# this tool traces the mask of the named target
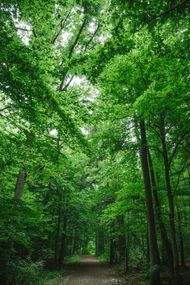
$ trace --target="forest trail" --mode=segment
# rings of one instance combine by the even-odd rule
[[[124,280],[121,278],[117,276],[116,272],[115,272],[108,266],[104,264],[101,264],[95,257],[91,256],[85,256],[81,258],[81,261],[74,265],[72,265],[68,266],[69,275],[61,281],[60,285],[107,285],[105,284],[113,285],[124,284]]]

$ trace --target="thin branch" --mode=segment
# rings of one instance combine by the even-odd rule
[[[166,11],[156,16],[151,18],[149,22],[155,21],[156,20],[162,17],[163,16],[164,16],[171,13],[172,12],[181,7],[185,5],[186,4],[190,4],[190,1],[188,0],[186,0],[181,3]]]
[[[33,32],[33,30],[31,30],[24,28],[20,27],[16,27],[17,31],[18,30],[29,32]]]
[[[68,88],[74,77],[74,75],[72,76],[71,77],[64,87],[60,90],[63,91],[61,92],[66,91],[67,87]]]
[[[160,139],[161,141],[162,139],[161,134],[159,133],[153,125],[149,124],[149,126],[157,135]]]
[[[175,193],[176,192],[179,185],[180,180],[181,176],[184,171],[185,168],[187,164],[187,160],[186,160],[183,165],[179,172],[179,173],[176,184],[174,188],[174,195]]]
[[[100,26],[99,24],[91,37],[86,44],[84,48],[84,52],[86,52],[87,49],[90,44],[93,40],[97,33],[100,27]]]
[[[170,166],[176,153],[180,144],[184,138],[189,132],[185,132],[178,140],[176,143],[174,148],[169,159],[169,164]]]
[[[27,32],[32,32],[35,38],[36,37],[37,37],[35,30],[33,28],[32,30],[20,27],[16,27],[17,30],[19,30]]]
[[[78,43],[80,37],[83,31],[83,30],[85,27],[87,19],[87,17],[86,12],[82,23],[75,39],[72,45],[71,46],[71,47],[68,54],[68,59],[71,59],[72,56],[76,46]],[[68,67],[67,69],[64,73],[59,87],[58,90],[61,91],[62,91],[64,83],[68,70]]]
[[[162,156],[163,154],[162,150],[158,147],[154,145],[148,145],[148,148],[157,150]]]
[[[60,25],[59,31],[55,34],[52,40],[52,44],[54,44],[57,39],[64,28],[67,21],[71,13],[73,7],[71,7],[65,18],[64,18],[61,20],[59,25]]]
[[[187,4],[190,4],[190,1],[188,0],[186,0],[181,3],[177,5],[172,8],[168,9],[167,11],[163,12],[160,14],[156,16],[156,15],[146,22],[142,24],[142,26],[140,28],[136,29],[136,33],[137,32],[144,28],[144,27],[147,23],[148,25],[153,22],[166,15],[169,14],[179,8]]]
[[[0,112],[2,112],[7,109],[10,109],[12,107],[10,106],[5,106],[4,108],[0,109]]]
[[[71,46],[71,47],[69,51],[68,58],[69,59],[71,58],[75,48],[79,40],[80,36],[82,33],[86,23],[87,19],[87,15],[85,14],[84,18],[79,30],[77,35],[72,45]]]

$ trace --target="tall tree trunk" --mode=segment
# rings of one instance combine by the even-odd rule
[[[75,254],[76,242],[76,232],[75,227],[73,227],[72,232],[72,236],[71,251],[71,255],[74,255]]]
[[[179,275],[179,256],[177,243],[177,239],[175,223],[175,217],[174,202],[170,178],[170,167],[166,142],[166,137],[165,124],[163,116],[161,116],[161,126],[162,146],[162,150],[164,166],[165,178],[166,189],[167,193],[169,209],[169,220],[171,236],[172,247],[173,255],[173,268],[174,276],[177,280],[178,279]]]
[[[181,222],[181,213],[180,213],[178,205],[176,207],[177,211],[178,225],[179,238],[180,250],[181,265],[184,266],[185,266],[185,262],[184,249],[184,242],[182,229]]]
[[[154,270],[152,271],[152,275],[150,279],[150,284],[153,285],[160,285],[161,283],[159,267],[160,261],[156,235],[155,222],[154,214],[153,201],[151,189],[151,183],[149,170],[148,159],[148,151],[146,133],[146,129],[144,120],[141,120],[140,123],[141,145],[141,161],[143,176],[145,192],[146,202],[147,217],[148,227],[148,237],[149,243],[150,257],[151,265],[153,266]]]
[[[156,215],[159,226],[162,243],[164,248],[164,252],[166,253],[167,257],[167,261],[172,275],[174,274],[173,269],[173,256],[172,247],[170,241],[168,237],[166,228],[162,218],[162,214],[160,202],[158,195],[158,191],[157,189],[155,176],[154,169],[151,156],[150,151],[148,151],[148,155],[150,174],[152,187],[153,199],[154,197],[155,211]]]
[[[118,244],[119,258],[118,262],[121,262],[125,260],[126,246],[126,238],[124,228],[124,219],[123,215],[120,215],[117,220],[118,226],[118,230],[119,234],[118,239]]]
[[[65,215],[64,217],[63,230],[61,240],[61,245],[59,255],[59,266],[62,267],[63,265],[66,252],[65,253],[66,243],[66,238],[67,222],[67,218]]]
[[[146,260],[149,265],[150,262],[150,250],[149,235],[148,230],[147,228],[146,242]]]
[[[105,244],[104,240],[105,236],[104,238],[104,229],[100,227],[99,227],[96,232],[96,255],[99,256],[103,254],[104,252],[104,246],[105,248],[104,242]]]
[[[14,197],[16,199],[20,199],[23,194],[24,188],[26,181],[27,175],[25,170],[21,169],[19,172],[18,177],[17,175],[17,180],[15,188],[15,192]]]
[[[26,171],[22,168],[21,168],[17,176],[17,179],[15,187],[14,197],[17,201],[18,200],[22,197],[27,176]],[[7,245],[7,249],[9,246],[9,252],[6,258],[6,267],[8,266],[9,262],[12,258],[12,252],[14,252],[14,250],[15,244],[13,240],[10,240]],[[5,280],[8,276],[5,271]],[[5,282],[7,282],[6,279]]]
[[[62,210],[62,205],[63,195],[63,191],[57,193],[59,194],[58,211],[57,225],[56,229],[55,244],[55,261],[57,264],[58,260],[59,250],[59,246],[60,230],[61,226]]]
[[[59,248],[58,246],[59,244],[60,228],[61,220],[61,206],[59,206],[58,214],[57,225],[56,233],[55,242],[55,260],[56,264],[58,260],[58,256]]]
[[[129,242],[129,233],[126,234],[127,231],[125,231],[125,258],[124,262],[125,260],[124,267],[124,272],[128,272],[129,268],[129,245],[130,247]]]
[[[114,264],[115,260],[115,255],[114,251],[115,249],[115,245],[112,237],[111,236],[110,243],[110,251],[109,264],[112,265]]]

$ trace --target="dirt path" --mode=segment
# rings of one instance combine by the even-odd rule
[[[68,267],[69,275],[61,281],[60,285],[111,285],[115,285],[124,284],[121,278],[118,277],[115,272],[105,265],[100,263],[95,257],[90,256],[86,256],[82,258],[80,262],[74,265]]]

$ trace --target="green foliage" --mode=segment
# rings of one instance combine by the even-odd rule
[[[101,259],[114,263],[125,263],[125,267],[147,265],[148,279],[157,271],[156,264],[152,260],[149,227],[151,222],[155,220],[156,242],[157,242],[162,263],[169,265],[169,256],[164,252],[163,227],[171,245],[176,234],[177,253],[172,256],[181,255],[181,264],[190,255],[189,232],[189,187],[190,181],[189,144],[190,140],[189,115],[189,1],[122,1],[118,0],[106,1],[41,1],[13,1],[0,1],[0,39],[1,43],[0,58],[0,138],[1,142],[0,155],[0,257],[1,268],[0,272],[2,284],[39,284],[47,281],[43,274],[43,269],[62,268],[64,261],[76,262],[81,254],[97,254]],[[153,216],[148,216],[145,180],[143,180],[142,157],[143,149],[147,150],[148,168],[152,200]],[[147,145],[143,145],[141,123],[145,125]],[[151,175],[150,156],[152,160],[152,168],[155,175],[155,186]],[[55,279],[51,282],[57,282],[60,276],[55,271]],[[159,205],[156,205],[155,190],[157,194]],[[173,218],[170,210],[173,202]],[[175,228],[170,228],[173,219]]]
[[[65,276],[66,272],[63,270],[53,270],[49,271],[43,271],[41,275],[40,281],[42,285],[57,285],[60,281]]]
[[[105,252],[105,253],[99,256],[98,258],[101,263],[108,263],[109,261],[109,252]]]
[[[8,265],[8,275],[9,273],[8,280],[8,284],[15,284],[19,285],[23,284],[30,285],[34,284],[38,285],[39,284],[40,285],[40,281],[42,272],[43,265],[42,261],[34,262],[33,262],[30,260],[23,260],[21,259],[16,261],[14,260],[10,261]]]
[[[66,258],[65,260],[67,264],[69,264],[72,263],[70,264],[76,263],[80,261],[80,256],[79,255],[76,255],[67,257]]]

